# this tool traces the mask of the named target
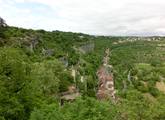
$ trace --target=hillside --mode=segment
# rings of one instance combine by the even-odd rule
[[[164,120],[165,118],[165,37],[123,37],[101,36],[95,36],[79,33],[55,31],[50,32],[42,30],[35,30],[4,26],[0,27],[0,119],[5,120]],[[110,50],[110,55],[107,63],[112,66],[113,79],[116,98],[115,103],[111,98],[104,100],[98,100],[96,95],[98,90],[98,77],[96,73],[101,65],[107,48]]]

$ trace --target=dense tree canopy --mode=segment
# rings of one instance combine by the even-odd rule
[[[3,28],[0,28],[0,119],[5,120],[165,120],[165,98],[163,86],[165,86],[165,64],[164,37],[141,38],[133,37],[116,37],[92,36],[80,33],[63,32],[59,31],[48,32],[43,30],[29,30],[13,27],[7,27]],[[115,82],[115,86],[117,98],[117,102],[109,101],[98,101],[96,97],[98,79],[96,75],[97,70],[102,63],[105,48],[110,48],[111,55],[109,63],[113,66],[113,73]],[[67,93],[70,86],[75,86],[75,88],[81,96],[71,102],[64,102],[63,106],[60,105],[62,93]],[[94,48],[90,48],[94,43]]]

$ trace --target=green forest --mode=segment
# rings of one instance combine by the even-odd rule
[[[165,120],[165,38],[156,36],[150,37],[132,37],[110,36],[97,36],[80,33],[65,32],[59,31],[51,31],[26,29],[8,26],[0,26],[0,120]],[[111,54],[108,62],[113,66],[113,71],[117,101],[114,103],[111,99],[107,100],[98,100],[96,96],[98,88],[98,82],[97,71],[102,64],[102,60],[104,56],[104,50],[109,47]],[[78,94],[66,97],[65,95],[71,86],[74,87]]]

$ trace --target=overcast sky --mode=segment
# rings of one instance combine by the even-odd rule
[[[8,25],[21,27],[28,28],[38,29],[53,30],[70,31],[75,32],[80,32],[97,35],[165,35],[165,0],[0,0],[0,16],[5,19]]]

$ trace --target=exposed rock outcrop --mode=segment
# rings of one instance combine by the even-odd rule
[[[88,43],[79,47],[79,51],[85,54],[86,53],[92,52],[93,51],[95,46],[94,43]]]

